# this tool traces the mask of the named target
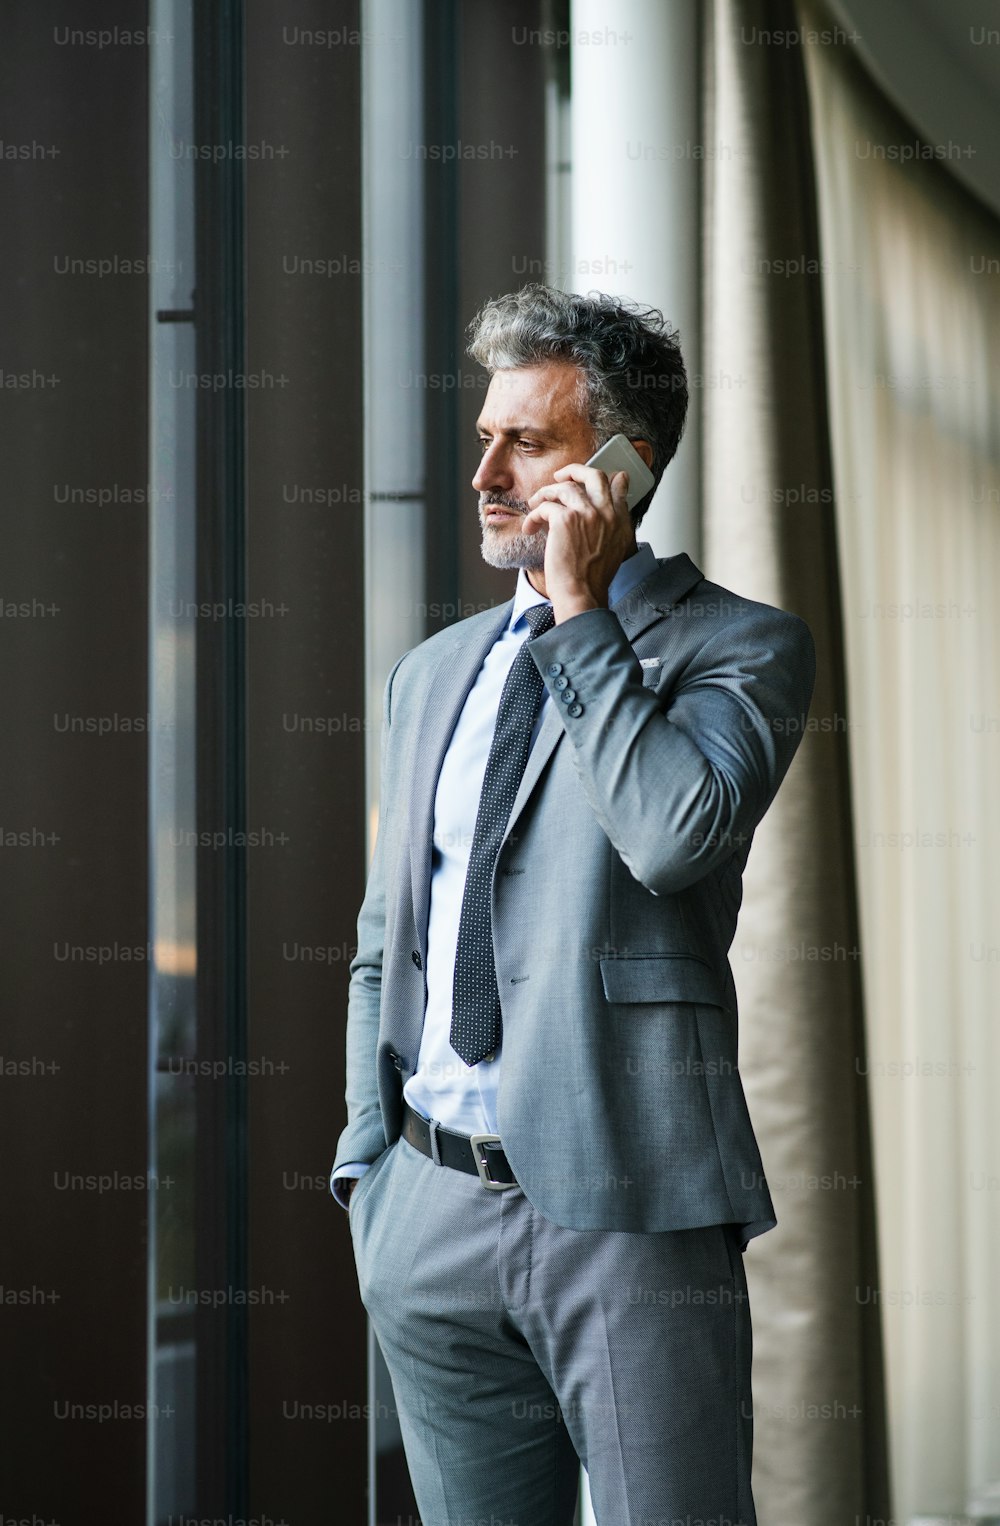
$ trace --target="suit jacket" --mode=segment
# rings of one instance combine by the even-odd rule
[[[547,1218],[568,1228],[661,1231],[735,1221],[745,1242],[776,1222],[737,1066],[737,999],[727,954],[733,940],[752,835],[774,797],[804,732],[815,676],[814,642],[803,619],[710,583],[684,553],[657,561],[657,569],[614,606],[578,613],[528,645],[551,698],[512,808],[492,881],[492,927],[504,1032],[496,1118],[507,1157],[527,1198]],[[510,617],[513,600],[442,629],[399,659],[386,682],[382,720],[380,822],[350,970],[347,1034],[347,1125],[339,1140],[333,1172],[351,1160],[374,1162],[401,1133],[402,1086],[415,1068],[423,1023],[434,799],[437,778],[453,727],[485,656]]]

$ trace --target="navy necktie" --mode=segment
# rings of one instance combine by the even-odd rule
[[[469,1067],[492,1054],[500,1044],[502,1028],[492,937],[491,886],[496,859],[529,754],[534,721],[544,688],[543,679],[527,647],[530,641],[554,625],[552,604],[541,602],[524,611],[531,630],[513,662],[503,688],[479,804],[463,894],[454,975],[450,1043]]]

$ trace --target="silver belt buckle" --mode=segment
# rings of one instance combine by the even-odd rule
[[[502,1145],[499,1134],[479,1133],[471,1135],[470,1142],[474,1160],[481,1183],[487,1190],[504,1191],[518,1184],[514,1182],[497,1182],[488,1175],[488,1153],[485,1148],[486,1144]]]

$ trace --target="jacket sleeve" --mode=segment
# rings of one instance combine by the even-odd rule
[[[567,732],[581,785],[605,832],[634,877],[657,895],[677,892],[700,880],[727,857],[745,847],[778,790],[804,732],[815,680],[815,648],[809,627],[797,615],[755,604],[744,616],[714,630],[681,671],[667,696],[642,686],[642,668],[616,615],[604,608],[582,611],[531,641],[528,645]],[[572,689],[575,698],[567,706],[563,696]]]
[[[372,1162],[386,1147],[377,1084],[377,1047],[379,1035],[385,919],[385,866],[388,819],[392,808],[394,784],[391,766],[390,740],[392,683],[403,657],[399,659],[388,676],[383,697],[380,760],[379,822],[365,893],[357,923],[357,949],[349,967],[348,1009],[346,1043],[346,1097],[348,1121],[338,1143],[332,1177],[347,1163]]]

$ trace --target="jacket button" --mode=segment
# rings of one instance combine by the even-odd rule
[[[411,951],[411,957],[413,962],[418,969],[422,968],[421,956],[418,950],[415,949]]]
[[[576,698],[576,691],[571,688],[567,688],[562,694],[561,697],[562,702],[570,706]]]
[[[548,665],[548,674],[553,677],[563,672],[563,663],[555,661]]]
[[[561,674],[554,679],[553,688],[558,691],[563,691],[568,687],[569,681],[565,674]]]
[[[576,702],[569,706],[567,714],[576,718],[584,713],[584,706],[578,702]]]

